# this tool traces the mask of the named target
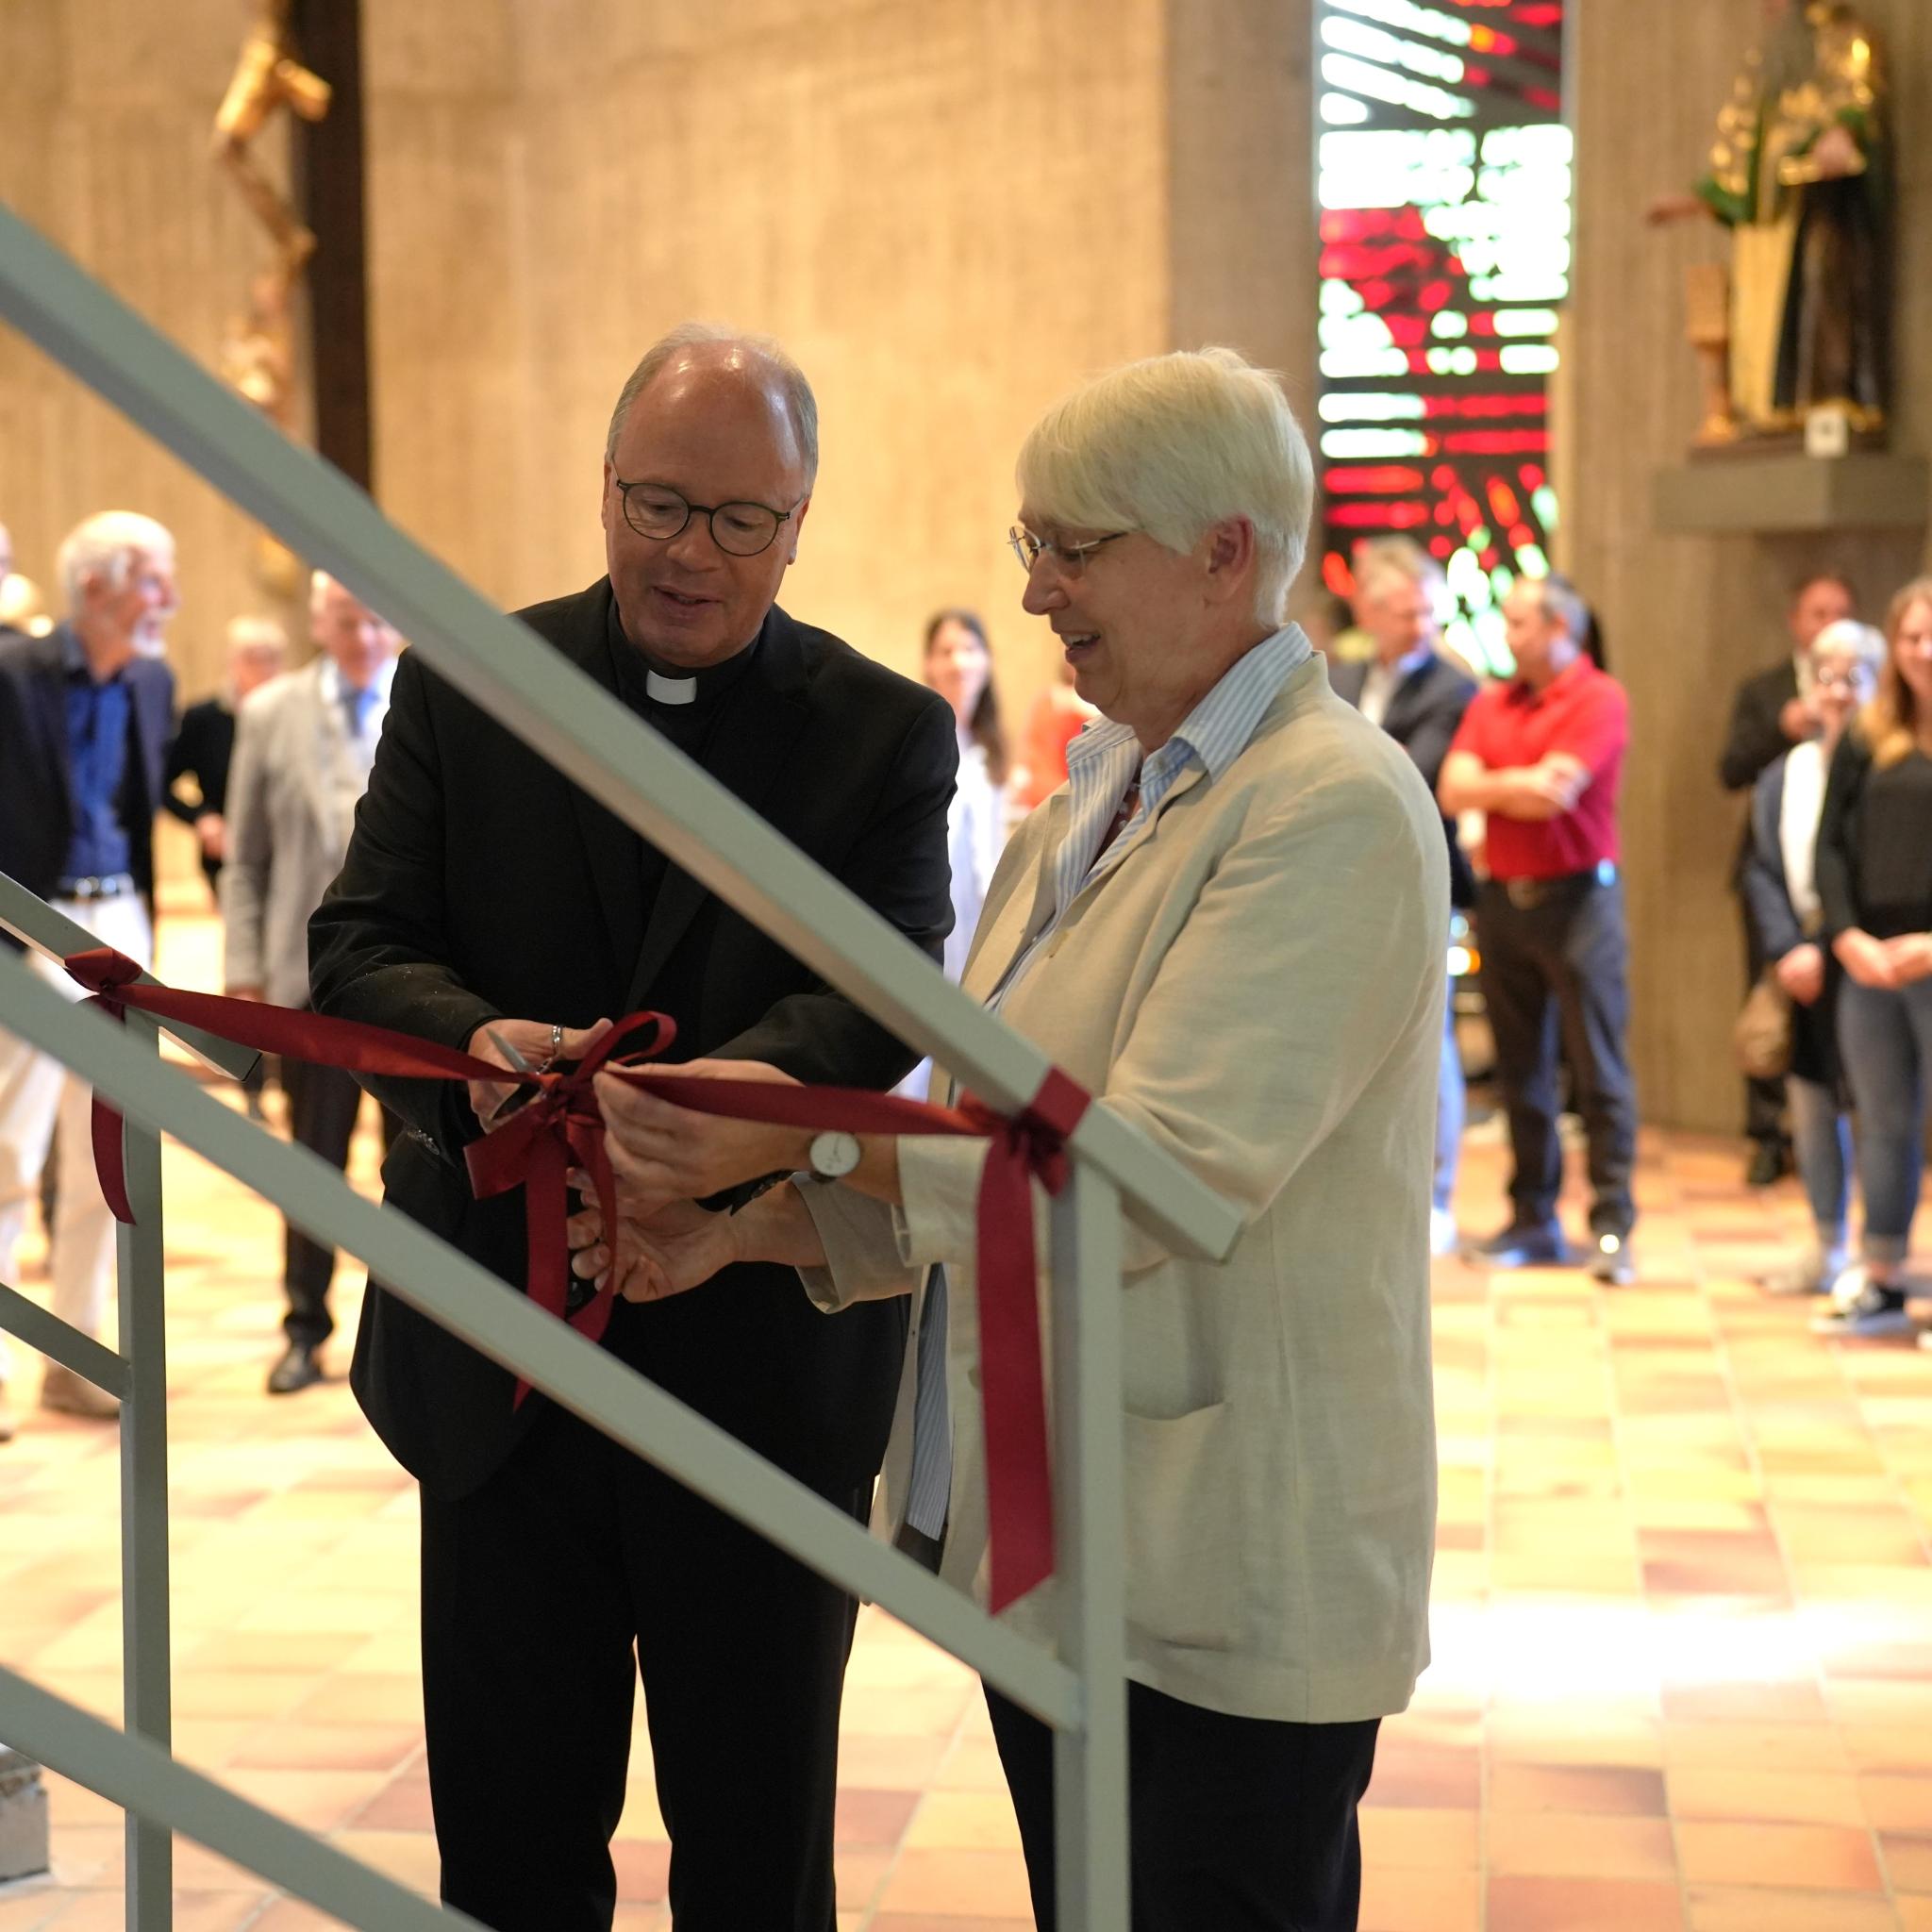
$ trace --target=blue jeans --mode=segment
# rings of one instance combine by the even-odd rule
[[[1816,1225],[1819,1243],[1826,1252],[1843,1247],[1848,1211],[1852,1143],[1849,1121],[1834,1090],[1823,1084],[1792,1074],[1788,1081],[1795,1162]]]
[[[1870,988],[1847,980],[1839,996],[1839,1042],[1857,1117],[1858,1170],[1864,1203],[1863,1257],[1870,1263],[1894,1265],[1908,1253],[1912,1221],[1920,1194],[1927,1074],[1932,1072],[1932,977],[1896,991]]]

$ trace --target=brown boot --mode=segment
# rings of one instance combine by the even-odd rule
[[[92,1420],[109,1421],[118,1419],[121,1407],[120,1399],[59,1363],[50,1363],[44,1374],[40,1399],[41,1407]]]

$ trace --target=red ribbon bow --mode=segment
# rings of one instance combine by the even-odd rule
[[[520,1074],[425,1040],[364,1024],[140,981],[142,969],[125,956],[103,947],[68,958],[65,969],[117,1021],[129,1007],[247,1047],[360,1074],[534,1087],[537,1094],[465,1151],[473,1192],[480,1200],[522,1185],[525,1190],[527,1290],[531,1298],[595,1342],[606,1331],[614,1299],[609,1287],[568,1313],[567,1178],[574,1166],[591,1176],[608,1230],[616,1228],[615,1190],[592,1082],[604,1071],[692,1111],[778,1125],[866,1134],[984,1138],[990,1141],[976,1205],[977,1285],[990,1533],[990,1600],[995,1612],[1040,1585],[1054,1570],[1053,1507],[1030,1181],[1037,1178],[1056,1195],[1068,1178],[1067,1142],[1091,1097],[1058,1069],[1050,1070],[1031,1103],[1009,1118],[968,1094],[952,1109],[865,1090],[803,1086],[642,1071],[675,1037],[675,1023],[662,1013],[640,1012],[620,1021],[575,1068]],[[97,1091],[93,1099],[92,1144],[103,1194],[119,1221],[134,1223],[125,1187],[121,1115]],[[618,1058],[614,1048],[648,1022],[657,1029],[645,1046]],[[519,1379],[515,1400],[521,1405],[529,1386]]]

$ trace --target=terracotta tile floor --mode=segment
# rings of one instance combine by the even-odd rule
[[[1364,1821],[1367,1932],[1932,1932],[1932,1357],[1898,1344],[1823,1344],[1807,1332],[1807,1308],[1764,1300],[1750,1280],[1803,1225],[1795,1189],[1746,1196],[1732,1146],[1655,1135],[1644,1140],[1640,1283],[1609,1291],[1560,1271],[1486,1278],[1452,1261],[1439,1265],[1436,1340],[1442,1482],[1433,1664],[1410,1712],[1388,1724]],[[434,1885],[417,1705],[414,1494],[363,1425],[342,1382],[275,1403],[260,1389],[277,1341],[278,1226],[274,1213],[179,1148],[168,1150],[176,1741],[180,1757],[416,1887]],[[1016,1932],[1028,1923],[1020,1857],[983,1710],[968,1674],[879,1614],[863,1617],[847,1690],[839,1844],[842,1932]],[[109,1717],[118,1711],[117,1469],[110,1432],[24,1407],[24,1432],[0,1454],[0,1658]],[[55,1877],[0,1892],[0,1932],[121,1924],[122,1820],[113,1807],[52,1774]],[[177,1847],[177,1924],[187,1932],[288,1932],[329,1923],[187,1842]],[[662,1926],[666,1856],[640,1712],[630,1803],[617,1840],[624,1927]],[[1472,1135],[1461,1202],[1473,1229],[1495,1221],[1502,1151],[1481,1128]],[[204,919],[169,925],[162,971],[179,984],[209,984],[214,938]],[[338,1316],[352,1329],[360,1279],[345,1267]],[[45,1293],[38,1255],[27,1253],[23,1287]],[[363,1136],[356,1174],[372,1180],[373,1137]]]

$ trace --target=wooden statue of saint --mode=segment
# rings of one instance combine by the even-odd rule
[[[1886,412],[1886,301],[1890,203],[1883,70],[1871,30],[1842,0],[1767,0],[1765,41],[1749,54],[1721,113],[1707,171],[1691,194],[1663,198],[1647,211],[1652,223],[1708,214],[1730,234],[1727,381],[1708,411],[1701,440],[1794,433],[1812,410],[1840,408],[1855,432],[1881,431]]]

